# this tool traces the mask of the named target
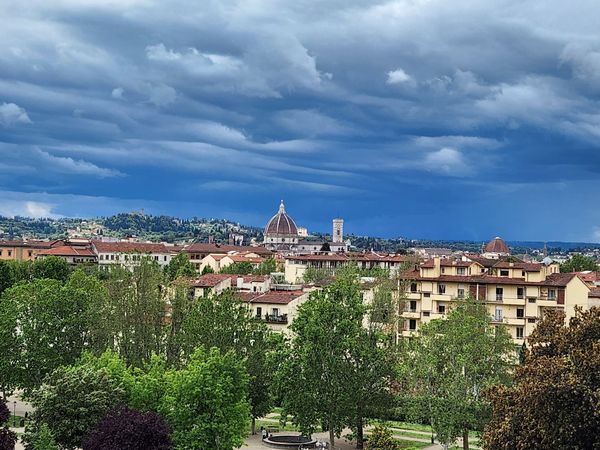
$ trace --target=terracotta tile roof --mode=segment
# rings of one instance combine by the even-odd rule
[[[197,287],[213,287],[228,279],[234,279],[238,277],[236,275],[224,274],[205,274],[196,279],[192,282],[192,286]]]
[[[499,261],[492,267],[496,268],[503,269],[511,268],[520,269],[532,272],[537,272],[541,271],[543,264],[539,263],[528,263],[520,261],[511,262],[507,261]]]
[[[600,287],[595,287],[591,289],[588,295],[588,297],[593,298],[600,298]]]
[[[185,247],[185,251],[189,253],[200,253],[213,254],[217,253],[222,254],[226,254],[230,252],[241,252],[248,251],[263,255],[272,255],[273,252],[263,247],[241,246],[223,245],[219,244],[201,243],[195,243]]]
[[[471,266],[475,262],[469,261],[456,260],[448,259],[440,259],[440,267],[467,267]],[[420,267],[427,268],[433,268],[435,267],[433,258],[422,263]]]
[[[56,247],[40,251],[37,256],[70,256],[77,257],[75,256],[88,257],[97,257],[93,250],[89,248],[70,246],[59,246]]]
[[[504,240],[499,237],[496,237],[487,243],[484,249],[485,253],[503,253],[507,254],[511,252],[510,251],[507,245]]]
[[[248,262],[254,264],[259,264],[263,262],[265,258],[257,257],[249,257],[241,255],[227,255],[232,261],[237,262]]]
[[[242,301],[250,303],[279,304],[288,304],[294,300],[306,294],[304,291],[274,291],[273,290],[263,293],[243,293],[239,292],[236,294]]]
[[[64,245],[64,241],[60,240],[47,241],[31,240],[0,240],[0,247],[24,247],[38,249],[44,249],[51,248],[57,246]]]
[[[402,255],[381,255],[370,253],[359,253],[355,254],[349,253],[344,254],[314,254],[298,255],[286,256],[286,260],[315,261],[339,261],[343,262],[348,261],[354,261],[359,262],[363,261],[394,262],[401,262],[410,261],[409,257]]]
[[[245,283],[258,282],[263,282],[270,278],[269,277],[268,275],[244,275],[242,278]]]
[[[405,272],[404,277],[409,280],[447,282],[453,282],[469,284],[487,284],[510,285],[552,286],[565,287],[577,274],[563,274],[559,273],[549,275],[545,281],[539,282],[526,281],[520,278],[499,277],[486,274],[469,276],[441,275],[438,277],[421,277],[417,271]]]
[[[143,243],[121,242],[113,242],[91,241],[98,253],[137,253],[135,252],[144,253],[177,253],[176,249],[161,243]]]
[[[600,280],[600,274],[599,272],[589,271],[586,271],[582,272],[577,272],[577,274],[584,282],[589,283],[593,283]]]

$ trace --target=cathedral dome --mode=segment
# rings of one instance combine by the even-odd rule
[[[496,237],[487,243],[484,249],[484,252],[487,253],[510,254],[509,248],[503,239]]]
[[[286,212],[283,199],[280,204],[278,213],[270,219],[265,228],[265,235],[272,236],[297,236],[298,234],[297,226],[293,220]]]

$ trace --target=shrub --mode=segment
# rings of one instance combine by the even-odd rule
[[[124,406],[111,410],[83,440],[82,450],[168,450],[172,448],[169,436],[169,427],[159,415],[153,412],[143,413]]]

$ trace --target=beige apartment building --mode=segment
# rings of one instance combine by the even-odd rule
[[[443,318],[456,303],[469,296],[485,302],[493,322],[506,325],[511,336],[516,344],[522,344],[531,333],[546,311],[553,309],[564,309],[568,319],[574,315],[576,305],[588,309],[595,301],[595,291],[575,273],[559,273],[559,264],[526,263],[515,258],[489,259],[474,256],[457,259],[445,259],[435,258],[424,262],[405,274],[406,298],[402,335],[407,337],[417,333],[422,324],[434,319]]]

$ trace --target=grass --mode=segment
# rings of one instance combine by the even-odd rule
[[[15,415],[11,414],[9,419],[6,424],[7,425],[10,427],[13,427],[15,423],[17,428],[18,427],[19,427],[20,420],[24,417],[18,415],[14,416]]]

